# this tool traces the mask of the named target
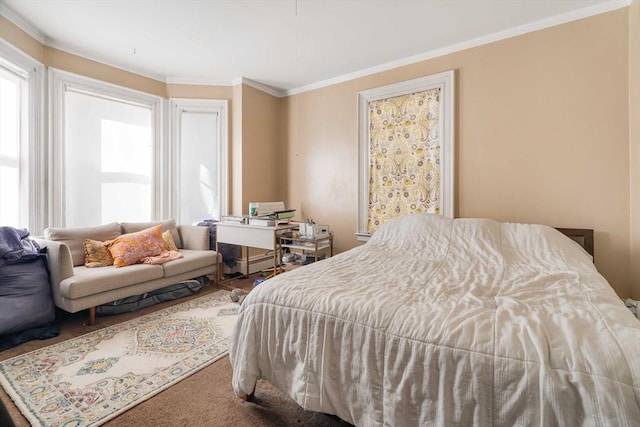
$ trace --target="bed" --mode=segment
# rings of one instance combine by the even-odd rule
[[[399,217],[381,226],[366,244],[323,261],[274,277],[254,289],[243,302],[230,347],[234,393],[245,398],[254,392],[257,379],[266,379],[308,410],[329,413],[358,426],[489,425],[639,426],[640,420],[640,324],[594,267],[591,257],[582,247],[555,229],[540,225],[501,223],[486,219],[451,219],[435,215],[422,214]]]

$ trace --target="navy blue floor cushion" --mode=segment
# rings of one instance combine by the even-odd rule
[[[40,249],[36,243],[28,238],[29,232],[24,229],[17,229],[10,227],[0,227],[0,350],[20,343],[32,339],[52,336],[51,322],[55,320],[55,309],[52,299],[46,263],[46,249]],[[38,331],[29,331],[34,328],[38,328],[47,325],[47,332]]]

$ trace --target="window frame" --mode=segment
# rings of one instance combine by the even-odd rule
[[[162,190],[163,179],[168,169],[163,140],[164,99],[161,97],[53,68],[49,68],[49,82],[50,96],[49,109],[51,117],[51,134],[49,147],[51,159],[51,165],[49,171],[50,182],[49,191],[53,196],[50,202],[49,227],[65,227],[66,216],[65,205],[66,192],[65,179],[65,94],[68,90],[149,108],[151,110],[152,124],[153,163],[152,168],[152,193],[151,220],[162,220],[166,213],[166,196]]]
[[[0,65],[8,71],[15,74],[26,82],[28,93],[26,97],[27,105],[23,104],[24,98],[21,102],[21,121],[26,115],[26,121],[21,122],[20,161],[20,193],[27,192],[27,197],[21,200],[22,207],[28,211],[21,219],[32,233],[38,234],[44,229],[47,219],[47,192],[43,190],[47,185],[47,178],[45,166],[46,153],[45,132],[45,68],[43,64],[23,52],[0,37]]]
[[[440,120],[441,142],[441,181],[440,185],[441,215],[452,218],[454,214],[454,190],[455,186],[454,153],[454,70],[444,72],[358,92],[358,117],[359,165],[357,235],[359,241],[366,242],[371,236],[367,229],[367,225],[369,198],[369,164],[370,160],[369,103],[373,101],[405,95],[437,88],[441,88],[441,109]]]

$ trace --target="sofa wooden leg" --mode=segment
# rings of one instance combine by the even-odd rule
[[[255,388],[254,391],[247,395],[247,394],[244,395],[239,398],[244,401],[251,402],[254,400],[255,394]]]
[[[95,306],[89,308],[89,326],[94,326],[95,322],[96,314],[96,308]]]

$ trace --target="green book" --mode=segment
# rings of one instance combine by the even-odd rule
[[[284,219],[291,218],[295,216],[296,210],[294,209],[290,209],[292,210],[287,210],[274,212],[274,218],[277,219]]]

